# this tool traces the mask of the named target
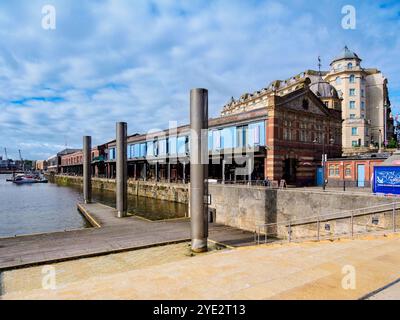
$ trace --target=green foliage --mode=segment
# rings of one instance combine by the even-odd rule
[[[391,138],[387,146],[389,148],[397,148],[398,144],[396,140],[393,138]]]

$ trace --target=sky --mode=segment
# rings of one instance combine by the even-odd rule
[[[330,62],[346,45],[363,59],[362,67],[378,67],[388,79],[390,99],[395,113],[400,113],[400,0],[372,1],[293,0],[289,1],[233,0],[114,0],[45,0],[14,0],[0,2],[0,157],[6,146],[9,158],[18,158],[19,148],[24,159],[46,159],[67,146],[81,148],[83,135],[92,135],[94,145],[104,143],[115,138],[115,122],[127,121],[129,134],[146,132],[150,129],[166,129],[172,120],[184,125],[189,120],[189,89],[200,87],[209,89],[209,115],[216,117],[225,103],[231,98],[266,87],[272,80],[288,78],[308,69],[317,69],[319,55],[324,69],[328,69]],[[342,24],[342,7],[351,4],[356,10],[356,29],[343,29]],[[52,5],[56,11],[55,29],[43,28],[42,21],[47,13],[41,11],[44,5]]]

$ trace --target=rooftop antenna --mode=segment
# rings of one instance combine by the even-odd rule
[[[319,73],[318,73],[320,77],[322,77],[321,70],[321,58],[322,57],[318,56],[318,67]]]

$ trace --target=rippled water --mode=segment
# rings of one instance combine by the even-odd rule
[[[91,227],[86,220],[80,215],[76,208],[77,202],[82,201],[81,188],[60,186],[50,183],[46,184],[18,185],[5,181],[10,175],[0,175],[0,237],[7,237],[17,235],[59,231]],[[143,197],[129,196],[128,203],[128,210],[133,213],[152,220],[166,219],[184,217],[187,215],[187,205],[166,201],[162,201]],[[111,206],[115,206],[115,196],[114,192],[93,190],[93,200]]]

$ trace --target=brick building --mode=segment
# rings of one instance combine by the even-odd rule
[[[371,154],[358,155],[342,158],[336,158],[328,159],[326,166],[326,176],[328,181],[327,186],[338,187],[342,187],[344,183],[346,187],[357,187],[362,188],[367,187],[367,188],[371,187],[371,181],[373,174],[373,166],[380,165],[391,155],[388,153],[375,153]]]
[[[323,151],[330,157],[341,157],[341,106],[335,89],[321,79],[317,85],[310,86],[310,78],[298,77],[285,82],[273,82],[266,88],[251,94],[244,94],[237,100],[233,99],[223,107],[220,117],[209,120],[208,144],[209,154],[209,177],[226,182],[241,180],[271,180],[278,181],[284,178],[289,184],[302,185],[315,185],[316,173]],[[128,173],[131,178],[146,180],[185,181],[190,180],[189,163],[189,126],[183,126],[171,131],[167,130],[128,137]],[[106,175],[111,178],[115,176],[115,140],[107,144]],[[247,160],[251,161],[251,170],[236,174]],[[179,157],[178,163],[170,160]]]

